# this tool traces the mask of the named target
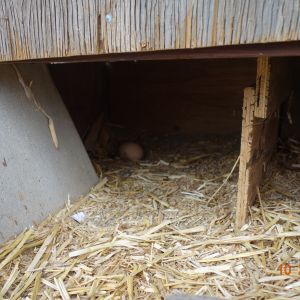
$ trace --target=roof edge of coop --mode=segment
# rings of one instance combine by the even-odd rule
[[[115,55],[126,54],[137,54],[147,59],[146,55],[160,51],[183,50],[196,50],[186,54],[199,56],[218,57],[218,51],[233,51],[231,55],[260,56],[259,46],[265,47],[265,51],[273,51],[275,56],[299,55],[299,44],[292,43],[300,40],[300,6],[298,0],[284,1],[214,1],[188,1],[184,0],[176,1],[139,1],[133,0],[121,1],[113,0],[108,2],[104,0],[90,1],[78,5],[77,1],[68,1],[62,6],[49,3],[42,5],[41,1],[29,2],[25,1],[21,6],[11,5],[10,1],[5,0],[0,3],[0,62],[31,60],[40,60],[60,58],[91,57],[97,56],[109,59]],[[241,53],[234,48],[239,45],[250,46],[248,50]],[[289,42],[286,49],[270,45],[283,42]],[[262,54],[271,56],[270,52]],[[206,48],[212,48],[208,53]]]

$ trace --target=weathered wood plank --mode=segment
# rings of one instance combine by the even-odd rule
[[[236,225],[238,229],[245,224],[249,209],[255,199],[257,188],[261,183],[266,170],[277,144],[280,104],[289,97],[291,89],[291,75],[287,59],[270,59],[270,66],[268,58],[258,59],[257,70],[258,76],[262,74],[266,75],[270,73],[263,81],[259,80],[256,82],[261,86],[258,88],[246,88],[244,94],[243,117],[242,126],[240,164],[239,175],[237,204],[236,217]],[[258,96],[257,91],[264,96],[263,101],[259,107],[257,105]],[[266,93],[268,85],[270,92]]]
[[[269,57],[259,57],[257,60],[257,64],[256,85],[256,101],[255,106],[254,115],[259,118],[266,118],[267,116],[267,106],[269,95],[270,70]]]
[[[274,42],[300,40],[300,9],[299,0],[284,1],[280,0],[180,0],[176,1],[168,0],[58,0],[49,1],[43,0],[1,0],[0,5],[0,61],[64,57],[70,56],[117,53],[123,53],[135,51],[146,51],[203,47]]]
[[[240,157],[239,177],[238,186],[238,191],[236,213],[236,225],[238,229],[245,224],[249,208],[256,196],[256,186],[260,184],[263,170],[262,167],[262,161],[260,145],[263,134],[263,122],[259,119],[254,117],[254,113],[256,100],[255,88],[247,87],[244,91],[243,114]]]

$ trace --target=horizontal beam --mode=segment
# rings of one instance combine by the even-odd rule
[[[300,42],[289,42],[285,43],[277,43],[261,44],[245,45],[233,46],[213,47],[197,49],[184,49],[176,50],[154,51],[149,51],[133,53],[106,54],[98,55],[79,56],[29,60],[25,60],[29,62],[58,63],[92,62],[105,62],[128,61],[160,60],[196,59],[207,59],[230,58],[256,58],[261,56],[278,57],[293,57],[300,56]]]
[[[0,61],[13,61],[108,54],[183,49],[191,49],[235,45],[295,41],[300,41],[300,5],[299,0],[233,0],[229,1],[223,0],[76,0],[51,1],[37,0],[32,1],[0,0]]]

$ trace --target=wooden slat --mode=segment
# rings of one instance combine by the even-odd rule
[[[268,165],[276,147],[278,135],[279,113],[281,103],[288,99],[291,89],[290,68],[286,59],[272,59],[270,62],[270,74],[268,82],[266,83],[269,87],[268,97],[264,98],[264,109],[261,118],[256,117],[255,112],[257,105],[257,97],[255,88],[246,88],[244,92],[243,118],[242,125],[240,162],[238,190],[236,217],[236,225],[238,229],[245,224],[249,209],[255,199],[257,187],[261,184]],[[258,67],[258,72],[262,71]]]
[[[263,56],[264,57],[259,57],[257,60],[257,65],[256,86],[256,101],[255,106],[254,115],[259,118],[266,118],[267,116],[267,103],[269,96],[269,88],[270,74],[270,70],[269,57]]]
[[[245,222],[248,214],[249,205],[250,207],[256,196],[256,186],[261,183],[262,171],[261,143],[260,142],[263,135],[263,122],[254,117],[254,113],[256,100],[256,94],[254,88],[249,87],[244,89],[243,116],[242,127],[239,174],[238,189],[236,217],[236,225],[239,229]]]
[[[1,0],[0,5],[0,61],[48,58],[118,53],[127,53],[133,51],[151,51],[173,49],[186,49],[216,46],[262,43],[300,40],[300,9],[299,0],[229,0],[122,0],[68,0],[58,1],[30,0],[26,1],[12,0]],[[106,18],[107,14],[112,16],[111,23]]]

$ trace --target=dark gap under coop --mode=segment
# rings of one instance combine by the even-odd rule
[[[214,60],[141,61],[135,61],[96,63],[53,64],[49,66],[54,81],[65,103],[88,152],[95,163],[97,169],[97,161],[101,158],[113,159],[126,158],[127,153],[120,153],[123,144],[129,142],[138,144],[143,150],[127,147],[132,151],[133,159],[138,158],[145,160],[159,159],[158,148],[169,148],[174,155],[174,161],[180,153],[184,152],[184,146],[188,143],[203,143],[210,140],[216,149],[223,150],[223,144],[230,143],[238,154],[240,143],[243,98],[244,87],[255,86],[256,70],[256,59],[218,59]],[[300,72],[300,60],[296,58],[289,61],[293,72],[293,86],[289,98],[282,100],[280,114],[280,123],[278,127],[278,137],[279,149],[285,149],[297,145],[300,133],[300,121],[296,114],[300,112],[298,97],[300,93],[297,82]],[[288,166],[297,164],[286,161],[293,156],[287,152],[288,159],[284,158],[284,164]],[[200,157],[203,150],[195,151]]]

